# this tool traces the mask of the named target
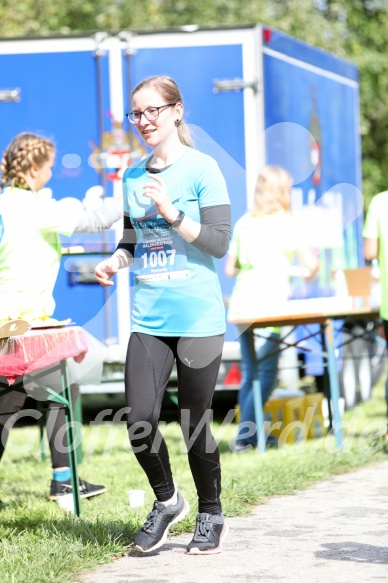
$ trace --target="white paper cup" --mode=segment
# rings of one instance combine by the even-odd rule
[[[144,505],[145,497],[145,491],[143,490],[129,490],[128,493],[129,505],[133,508],[140,507]]]
[[[58,497],[57,500],[58,505],[62,508],[69,512],[74,513],[74,502],[73,495],[74,494],[70,493]]]

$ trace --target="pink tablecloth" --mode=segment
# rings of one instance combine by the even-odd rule
[[[15,336],[0,340],[0,376],[7,377],[8,384],[12,385],[18,376],[33,372],[54,364],[72,356],[76,362],[81,362],[88,350],[86,334],[80,326],[69,326],[68,327],[32,330],[20,336]]]

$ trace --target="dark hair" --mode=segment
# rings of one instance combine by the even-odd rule
[[[171,77],[159,75],[161,76],[152,76],[145,79],[138,84],[134,89],[131,96],[132,98],[139,91],[147,87],[154,87],[163,97],[166,101],[166,103],[183,103],[182,95],[178,86],[174,80]],[[185,122],[182,119],[177,123],[178,133],[181,143],[190,147],[194,147],[193,141],[192,141],[189,130]]]
[[[8,185],[29,188],[25,178],[26,172],[34,165],[40,167],[49,160],[50,153],[55,152],[55,146],[51,141],[38,135],[30,133],[21,133],[15,137],[5,151],[1,163],[1,182],[2,186]]]

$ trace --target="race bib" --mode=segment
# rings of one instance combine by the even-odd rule
[[[187,258],[185,248],[185,242],[181,236],[176,231],[172,229],[164,218],[151,218],[136,221],[137,232],[141,240],[136,244],[134,262],[134,275],[138,280],[145,281],[157,281],[171,279],[179,279],[189,277],[190,273],[187,264]]]

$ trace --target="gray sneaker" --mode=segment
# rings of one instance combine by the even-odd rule
[[[135,536],[134,542],[135,548],[144,553],[150,552],[162,546],[166,540],[169,528],[174,524],[182,520],[188,513],[190,509],[188,502],[184,500],[178,490],[177,495],[177,504],[166,506],[162,502],[155,501],[151,512],[147,517],[146,521]]]
[[[213,515],[205,513],[198,513],[196,519],[196,529],[192,540],[187,547],[187,554],[193,554],[197,555],[202,554],[215,554],[221,552],[223,540],[227,534],[229,529],[227,524],[224,519],[223,514],[217,514]]]

